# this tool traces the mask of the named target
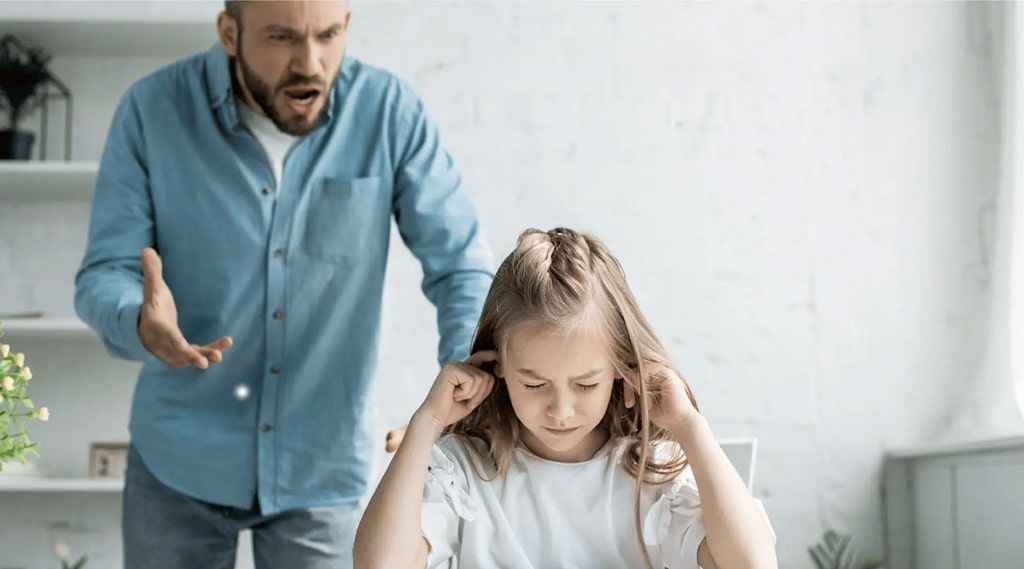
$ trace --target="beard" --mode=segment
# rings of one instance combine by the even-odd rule
[[[253,99],[263,112],[275,125],[281,131],[294,136],[302,136],[314,130],[321,122],[327,111],[327,105],[330,93],[338,77],[337,73],[331,81],[330,86],[326,86],[326,81],[319,76],[305,77],[295,74],[290,74],[274,88],[268,83],[259,77],[247,63],[243,55],[240,32],[236,59],[240,69],[245,88],[249,91]],[[320,85],[323,100],[320,111],[313,119],[308,121],[302,115],[289,118],[285,117],[274,105],[274,99],[275,95],[292,86],[307,85]]]

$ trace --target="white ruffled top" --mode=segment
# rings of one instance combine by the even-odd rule
[[[473,444],[486,457],[482,442],[446,435],[435,445],[424,491],[422,530],[431,547],[427,567],[448,567],[450,558],[457,557],[460,567],[477,569],[500,568],[532,569],[551,568],[641,568],[646,566],[634,522],[634,479],[622,463],[628,439],[610,440],[592,459],[578,463],[562,463],[542,459],[521,446],[514,451],[508,473],[488,481],[478,477],[469,461],[474,460],[478,471],[488,478],[494,474],[475,456],[469,456],[468,447]],[[640,503],[643,541],[654,566],[672,569],[698,569],[697,550],[705,535],[700,499],[689,468],[672,483],[644,486]]]

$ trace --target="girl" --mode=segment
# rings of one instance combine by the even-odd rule
[[[445,365],[412,420],[399,449],[367,507],[357,532],[354,555],[356,569],[446,567],[454,557],[463,569],[566,567],[776,569],[773,533],[765,515],[727,459],[699,411],[687,383],[669,362],[665,351],[636,304],[618,262],[598,239],[562,227],[549,231],[527,230],[498,270],[482,311],[470,359]]]

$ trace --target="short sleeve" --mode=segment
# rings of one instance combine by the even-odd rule
[[[646,546],[658,548],[661,552],[664,567],[671,569],[699,569],[697,558],[698,549],[706,535],[699,493],[688,469],[685,475],[678,478],[659,496],[644,519],[643,528],[643,535]],[[776,536],[761,500],[755,499],[755,504],[764,517],[775,543]]]
[[[422,531],[430,546],[427,563],[428,568],[447,567],[447,563],[458,550],[462,520],[470,521],[474,519],[475,514],[468,490],[468,480],[465,472],[453,458],[444,441],[440,441],[433,448],[424,489],[421,519]]]
[[[654,503],[643,520],[643,534],[645,545],[660,549],[663,566],[669,569],[699,569],[697,561],[697,551],[706,534],[699,495],[695,484],[691,478],[681,476],[667,486]]]

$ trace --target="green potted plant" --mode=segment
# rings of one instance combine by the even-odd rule
[[[45,407],[36,407],[27,393],[27,385],[33,376],[30,368],[25,365],[25,357],[23,353],[14,353],[9,345],[0,343],[0,471],[2,471],[4,463],[16,460],[24,464],[26,455],[36,454],[35,445],[29,438],[25,423],[25,419],[36,419],[44,421],[49,420],[49,410]],[[2,327],[0,327],[0,337],[2,337]]]
[[[19,121],[31,113],[42,100],[46,83],[52,79],[47,64],[51,57],[40,48],[26,48],[13,36],[9,34],[0,39],[0,107],[6,115],[8,126],[7,130],[0,130],[0,159],[28,160],[30,156],[35,134],[31,132],[18,130]]]
[[[851,544],[852,539],[850,535],[839,533],[830,529],[824,532],[821,541],[807,549],[816,569],[879,569],[885,566],[880,562],[859,560],[857,552]]]

